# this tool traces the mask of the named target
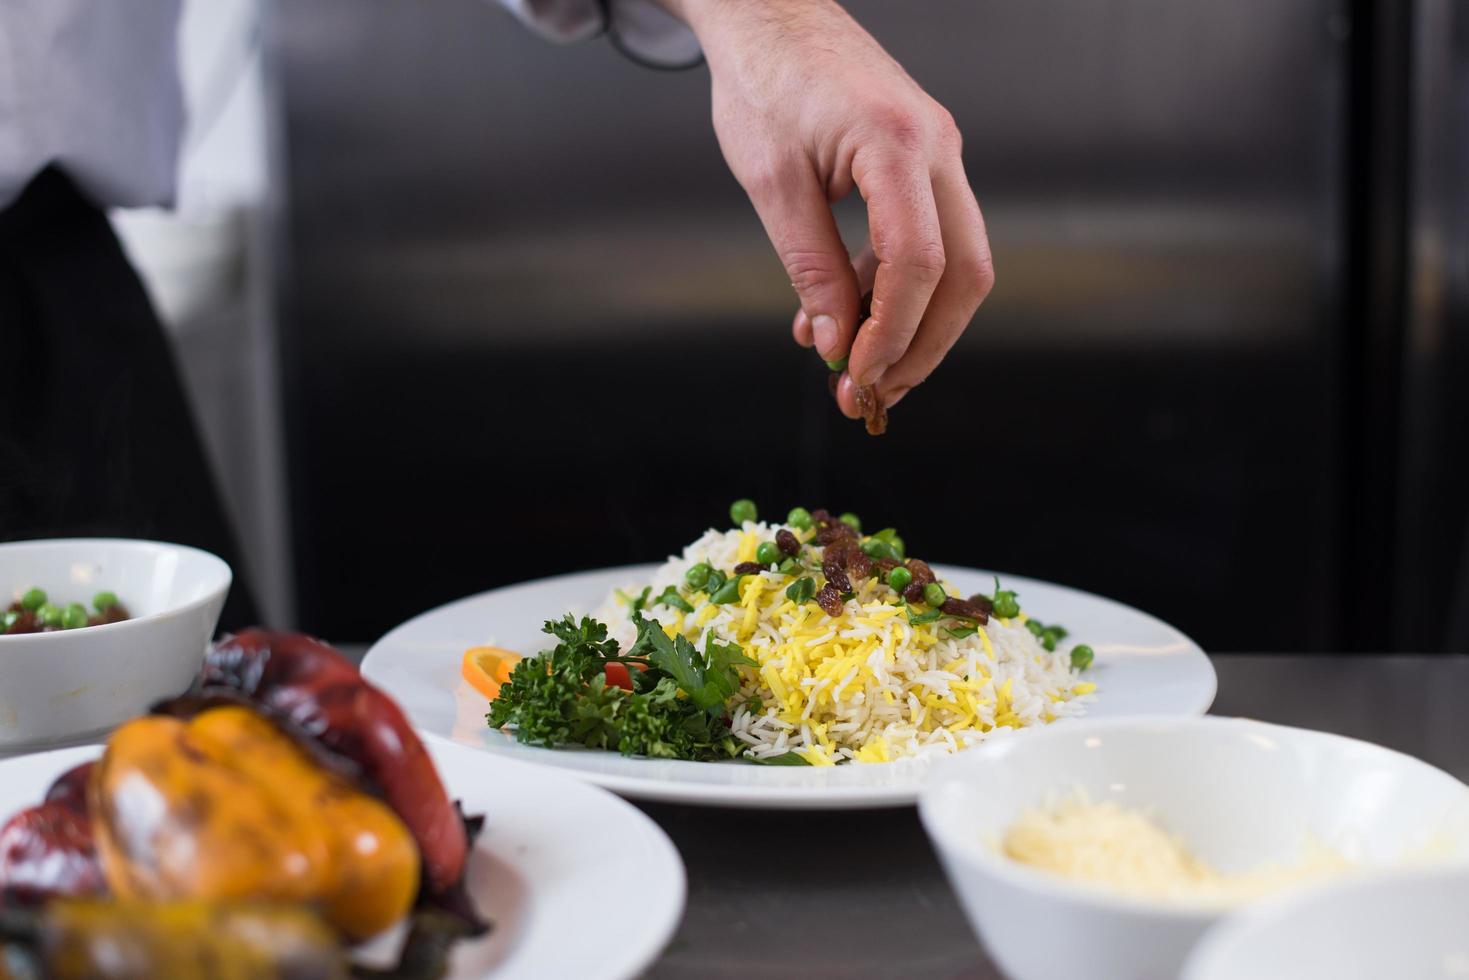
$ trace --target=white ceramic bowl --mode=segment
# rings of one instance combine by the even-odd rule
[[[118,623],[57,632],[0,636],[0,753],[13,753],[100,735],[120,722],[146,710],[153,702],[186,689],[201,663],[232,580],[230,566],[212,554],[182,545],[127,539],[55,539],[0,544],[0,597],[6,606],[32,586],[42,588],[56,601],[90,603],[96,591],[114,591],[134,618]]]
[[[1185,980],[1382,980],[1387,977],[1426,980],[1469,977],[1469,870],[1373,875],[1334,887],[1314,889],[1274,901],[1264,902],[1214,927],[1195,950],[1184,973]]]
[[[995,845],[1022,811],[1079,788],[1092,799],[1150,811],[1194,853],[1223,872],[1244,871],[1268,862],[1298,862],[1304,842],[1312,839],[1355,862],[1391,865],[1432,849],[1438,860],[1469,859],[1469,788],[1451,776],[1409,756],[1349,738],[1239,719],[1205,718],[1140,718],[1056,724],[968,750],[938,766],[920,798],[920,815],[972,923],[999,966],[1016,980],[1174,979],[1203,932],[1226,913],[1216,905],[1142,900],[1113,894],[1018,864],[999,853]]]

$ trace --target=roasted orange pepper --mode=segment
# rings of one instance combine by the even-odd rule
[[[111,892],[119,899],[177,899],[303,902],[317,905],[326,921],[354,940],[372,935],[401,919],[413,902],[419,886],[420,857],[412,836],[391,808],[322,766],[276,726],[246,706],[211,708],[189,720],[145,716],[127,723],[114,733],[90,781],[89,796],[99,859]]]

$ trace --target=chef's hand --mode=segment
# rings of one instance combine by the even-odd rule
[[[844,414],[856,418],[855,384],[872,384],[889,407],[930,374],[962,333],[995,281],[984,222],[962,167],[960,135],[950,114],[922,90],[862,27],[832,0],[660,0],[697,33],[711,71],[714,127],[726,160],[753,203],[797,293],[801,308],[792,326],[796,341],[829,360],[850,359],[836,391]],[[868,205],[869,243],[854,259],[848,256],[829,206],[857,188]],[[873,289],[872,314],[855,342],[861,293]]]

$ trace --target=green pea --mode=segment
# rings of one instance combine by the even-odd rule
[[[701,590],[705,587],[709,579],[712,569],[708,563],[701,562],[689,568],[685,573],[685,581],[688,586],[696,591]]]
[[[739,584],[744,576],[737,576],[727,581],[714,593],[710,597],[710,602],[716,604],[727,604],[739,600]]]
[[[1008,619],[1019,615],[1020,611],[1017,595],[1014,591],[1001,589],[999,579],[995,576],[995,591],[991,599],[993,607],[993,613],[997,616]]]
[[[745,498],[734,501],[730,508],[730,516],[735,525],[741,525],[747,522],[755,522],[758,518],[758,513],[756,505],[752,500]]]
[[[780,561],[782,553],[778,545],[773,541],[760,542],[756,550],[756,560],[763,565],[771,565]]]
[[[108,591],[99,591],[93,598],[93,605],[96,611],[103,612],[110,608],[119,604],[119,600],[115,593]]]
[[[947,597],[944,589],[936,581],[925,585],[923,594],[924,600],[928,605],[936,608],[941,606]]]
[[[73,629],[88,626],[88,615],[84,606],[79,603],[70,603],[61,613],[61,625],[66,629]]]
[[[1094,653],[1090,645],[1080,644],[1072,648],[1070,656],[1072,667],[1078,670],[1086,670],[1094,660]]]
[[[887,558],[897,560],[897,554],[887,541],[875,538],[871,538],[861,544],[862,551],[870,557],[877,559]]]
[[[872,537],[886,542],[891,548],[893,552],[893,556],[901,560],[905,553],[905,545],[902,538],[897,534],[896,529],[889,527],[876,532]]]
[[[1043,646],[1049,651],[1054,651],[1058,642],[1062,637],[1062,632],[1056,627],[1047,627],[1040,633],[1040,638]]]
[[[888,585],[896,591],[900,593],[910,585],[912,581],[912,575],[910,571],[904,567],[899,566],[892,569],[888,574]]]
[[[808,530],[812,527],[813,521],[810,513],[806,508],[800,507],[795,507],[788,512],[786,524],[801,530]]]
[[[1025,624],[1026,629],[1039,639],[1044,631],[1044,626],[1038,620],[1030,619]]]
[[[839,519],[842,523],[846,524],[856,531],[860,533],[861,529],[861,522],[859,517],[851,512],[847,512],[840,515]]]
[[[0,634],[8,632],[15,622],[19,620],[21,613],[14,611],[8,611],[0,615]]]
[[[38,609],[47,602],[47,595],[44,590],[37,588],[32,588],[25,593],[21,600],[22,606],[27,610],[34,611]]]
[[[704,588],[711,596],[721,588],[727,580],[727,576],[721,571],[717,569],[711,569],[709,576]]]
[[[1066,638],[1069,632],[1063,627],[1059,625],[1052,625],[1045,628],[1048,631],[1053,632],[1058,640]]]
[[[794,557],[789,557],[780,563],[778,569],[782,574],[789,575],[795,575],[804,570],[804,566]]]
[[[62,625],[62,609],[49,602],[45,602],[36,611],[37,618],[45,625],[54,627]]]
[[[848,363],[847,358],[825,360],[825,362],[829,369],[835,373],[839,373],[847,369]]]

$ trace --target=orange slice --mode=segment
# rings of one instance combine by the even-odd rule
[[[497,698],[502,684],[508,681],[512,671],[522,658],[514,652],[491,646],[477,646],[465,651],[461,668],[461,676],[476,690],[492,701]]]

